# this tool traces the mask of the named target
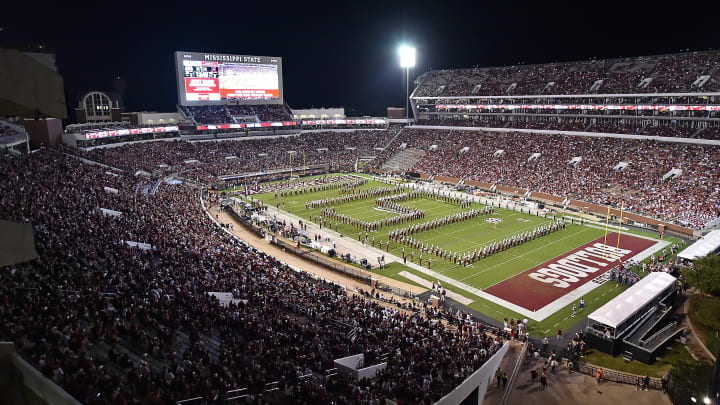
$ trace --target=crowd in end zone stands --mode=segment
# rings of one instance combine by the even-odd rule
[[[186,116],[194,118],[197,123],[202,124],[230,124],[238,122],[232,117],[256,116],[258,122],[270,122],[289,121],[293,120],[293,114],[287,104],[268,104],[266,105],[219,105],[197,106],[182,106],[181,108]]]
[[[109,174],[107,168],[87,164],[51,149],[16,158],[0,156],[0,219],[29,223],[35,228],[38,259],[0,269],[0,335],[15,342],[17,351],[81,402],[89,404],[167,404],[201,395],[211,403],[224,403],[228,390],[246,388],[250,403],[264,393],[266,384],[276,382],[279,389],[255,402],[384,404],[387,398],[405,404],[432,403],[453,389],[499,348],[504,338],[487,335],[481,324],[471,322],[466,314],[448,314],[412,304],[402,310],[359,295],[348,294],[338,287],[294,270],[228,236],[202,210],[199,199],[202,189],[180,184],[160,184],[150,190],[136,184],[155,181],[120,172]],[[366,367],[387,360],[388,366],[375,380],[356,382],[338,375],[325,380],[323,372],[334,367],[333,359],[364,352]],[[232,292],[239,301],[226,307],[208,293],[214,291]],[[125,241],[146,243],[152,248],[130,247]],[[102,214],[100,207],[117,211],[119,216]],[[348,328],[356,328],[355,339],[348,338]],[[106,186],[119,192],[104,192]]]
[[[349,132],[332,132],[308,133],[297,136],[250,140],[233,140],[206,142],[173,141],[130,144],[108,148],[100,148],[85,152],[75,149],[66,149],[72,153],[80,153],[85,157],[117,167],[130,170],[143,170],[149,172],[159,170],[161,164],[170,165],[165,170],[172,172],[180,172],[184,177],[194,180],[206,182],[218,182],[217,176],[291,167],[290,151],[297,152],[292,157],[292,167],[300,167],[304,165],[327,164],[339,171],[352,170],[358,157],[375,156],[374,146],[389,143],[389,137],[400,131],[400,127],[393,126],[386,130],[364,130]],[[197,160],[198,163],[185,164],[185,160]],[[236,159],[225,159],[230,156],[236,156]]]
[[[557,63],[538,65],[525,65],[483,68],[442,70],[430,71],[418,78],[419,86],[413,94],[415,97],[432,96],[483,96],[561,94],[612,94],[706,92],[714,92],[720,90],[720,51],[707,51],[653,56]],[[709,76],[709,79],[700,85],[704,76]]]
[[[621,201],[625,200],[625,208],[630,211],[699,228],[720,215],[720,181],[717,164],[720,160],[720,147],[716,146],[602,138],[514,133],[491,133],[476,131],[405,129],[373,165],[378,168],[383,160],[397,152],[401,143],[406,143],[408,148],[417,148],[428,151],[431,145],[439,145],[436,150],[428,152],[410,171],[428,174],[464,178],[543,192],[619,208]],[[663,181],[663,176],[673,168],[681,169],[684,173],[670,180]],[[618,162],[628,162],[626,169],[614,170]],[[567,163],[576,156],[583,160],[573,166]],[[536,160],[528,161],[534,153],[542,154]],[[492,156],[499,150],[505,151],[499,157]],[[460,153],[462,147],[470,147],[468,152]]]

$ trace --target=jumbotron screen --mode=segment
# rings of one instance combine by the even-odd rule
[[[282,59],[278,57],[255,56],[188,52],[179,51],[175,53],[179,100],[181,105],[234,104],[283,104],[282,77]]]

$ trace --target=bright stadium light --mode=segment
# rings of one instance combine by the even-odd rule
[[[406,120],[410,119],[409,118],[409,69],[415,66],[416,58],[416,49],[407,45],[402,45],[398,48],[398,52],[400,57],[400,64],[402,68],[405,68],[406,74],[406,92],[405,96],[406,100]]]
[[[412,47],[405,45],[399,46],[400,63],[401,67],[406,68],[411,68],[415,66],[416,56],[416,49]]]

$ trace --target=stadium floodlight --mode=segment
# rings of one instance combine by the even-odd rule
[[[401,67],[406,68],[411,68],[415,66],[416,56],[416,49],[412,47],[405,45],[399,46],[400,63]]]
[[[406,45],[402,45],[398,48],[398,52],[400,57],[400,64],[402,68],[405,68],[406,72],[406,92],[405,96],[406,100],[406,120],[410,119],[409,118],[409,69],[415,66],[416,58],[416,48]]]
[[[703,399],[704,404],[710,404],[711,402],[708,396],[705,396]]]

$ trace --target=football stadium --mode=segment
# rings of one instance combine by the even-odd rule
[[[342,20],[346,12],[327,6],[327,19],[310,28],[297,18],[272,27],[250,20],[239,39],[231,27],[212,27],[217,36],[178,33],[177,40],[152,42],[139,22],[129,20],[125,38],[110,38],[97,50],[93,66],[77,61],[91,42],[60,36],[40,20],[0,26],[0,403],[5,404],[323,404],[403,405],[408,404],[719,404],[720,385],[720,54],[704,38],[649,43],[597,44],[592,53],[543,38],[522,45],[498,35],[494,49],[472,41],[494,35],[480,9],[404,12],[376,11],[378,35],[364,29],[372,25]],[[444,19],[458,21],[457,44],[436,43]],[[158,15],[153,27],[169,33],[179,29],[175,17]],[[372,54],[380,34],[400,39]],[[521,32],[533,32],[540,24],[524,15]],[[587,22],[589,30],[602,32],[599,14]],[[237,12],[260,13],[267,5],[250,5]],[[131,57],[120,62],[115,50],[128,48]],[[92,19],[87,10],[73,18]]]

